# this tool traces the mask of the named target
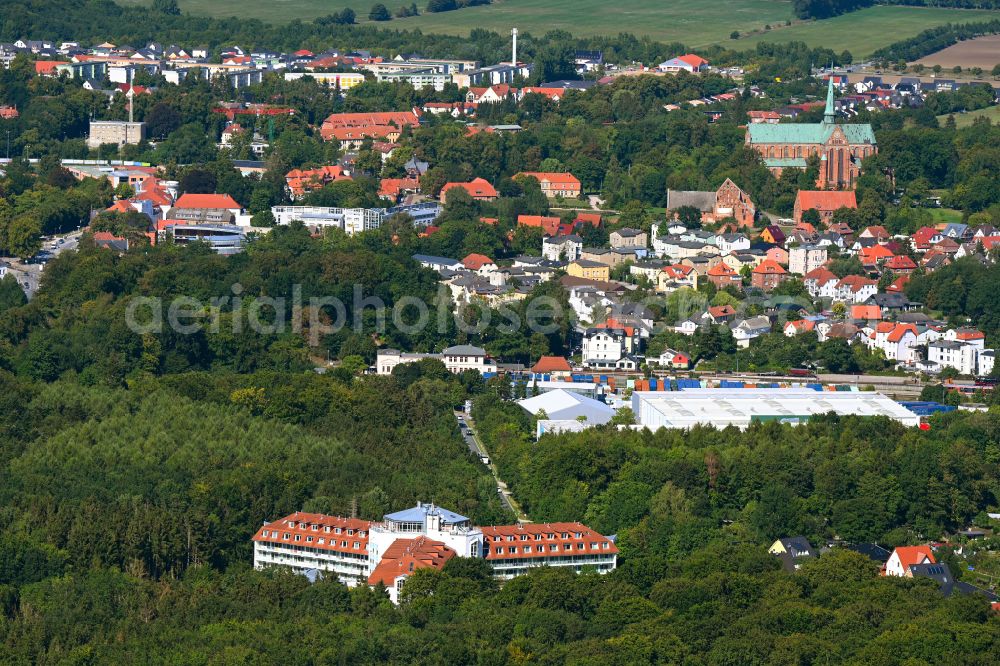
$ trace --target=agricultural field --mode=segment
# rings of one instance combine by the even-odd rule
[[[991,35],[961,42],[925,57],[916,62],[930,67],[939,64],[942,68],[949,69],[959,66],[965,69],[979,67],[988,72],[992,69],[994,65],[1000,64],[1000,35]]]
[[[514,27],[538,35],[550,30],[565,30],[578,35],[594,35],[630,32],[665,42],[682,42],[693,48],[719,43],[730,46],[750,47],[760,41],[782,41],[803,40],[810,44],[850,50],[855,56],[865,55],[894,41],[915,35],[925,28],[950,22],[965,22],[1000,16],[1000,12],[910,7],[875,7],[824,21],[784,24],[793,18],[791,3],[785,0],[733,0],[723,3],[706,3],[695,0],[621,0],[614,4],[600,0],[496,0],[490,5],[390,21],[383,24],[386,28],[407,29],[418,28],[426,32],[467,35],[473,28],[485,28],[504,33]],[[365,21],[373,0],[246,0],[238,5],[222,0],[178,0],[183,12],[224,17],[235,15],[283,23],[294,18],[309,20],[350,6],[357,12],[359,22]],[[401,0],[383,2],[391,11],[405,3]],[[746,36],[734,42],[729,35],[736,29]],[[122,0],[134,4],[149,4],[150,0]],[[421,10],[427,2],[421,1],[416,3]],[[773,28],[765,33],[765,25]]]
[[[812,46],[824,46],[839,51],[843,49],[849,50],[855,58],[868,56],[874,51],[891,43],[915,36],[925,29],[948,23],[965,23],[1000,18],[1000,12],[987,10],[968,10],[899,6],[876,6],[829,19],[795,24],[739,40],[737,44],[754,44],[758,42],[803,41]]]
[[[987,117],[993,125],[1000,124],[1000,106],[994,106],[966,113],[958,113],[954,114],[956,123],[956,127],[960,128],[972,125],[975,120],[980,117]],[[939,122],[943,124],[947,120],[948,115],[943,115],[938,117]]]

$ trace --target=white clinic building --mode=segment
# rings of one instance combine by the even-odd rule
[[[603,574],[615,569],[618,550],[613,540],[579,523],[559,523],[477,527],[466,517],[431,503],[419,503],[414,507],[388,514],[377,522],[311,513],[297,512],[263,525],[253,537],[255,568],[284,567],[309,576],[334,575],[348,587],[378,581],[385,583],[395,603],[405,578],[415,570],[407,566],[440,568],[451,557],[482,558],[492,566],[495,576],[502,579],[510,578],[541,566],[569,567],[578,572],[588,567]]]

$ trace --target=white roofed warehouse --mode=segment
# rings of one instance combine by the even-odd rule
[[[794,424],[806,422],[812,417],[832,412],[839,415],[874,416],[886,416],[909,426],[919,426],[919,416],[882,394],[874,392],[835,391],[817,391],[807,388],[743,389],[693,389],[671,392],[635,392],[632,396],[632,405],[638,424],[655,431],[660,428],[675,428],[688,429],[698,425],[712,425],[722,429],[732,425],[744,430],[752,424],[773,421]]]

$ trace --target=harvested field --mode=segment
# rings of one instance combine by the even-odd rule
[[[935,53],[924,57],[917,62],[926,66],[939,65],[947,70],[959,65],[964,69],[979,67],[988,72],[992,69],[994,65],[1000,64],[1000,35],[991,35],[961,42]]]

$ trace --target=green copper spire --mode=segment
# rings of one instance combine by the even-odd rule
[[[829,82],[824,117],[824,123],[833,124],[835,120],[834,93],[834,87],[833,76],[831,72]]]

